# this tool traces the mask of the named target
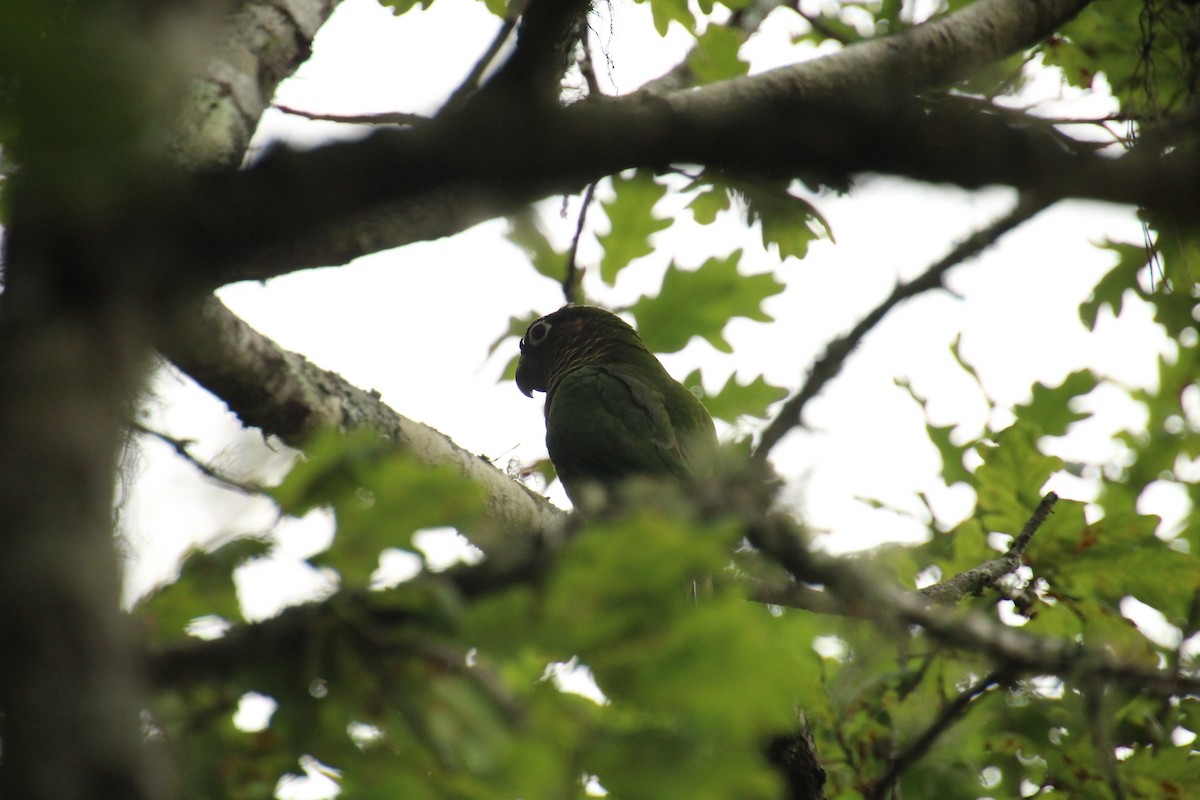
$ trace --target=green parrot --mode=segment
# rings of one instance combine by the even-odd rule
[[[611,490],[622,481],[636,475],[687,477],[709,473],[714,465],[718,446],[714,423],[701,401],[668,374],[631,326],[609,311],[590,306],[568,305],[530,324],[521,340],[516,385],[528,397],[534,390],[545,392],[546,443],[551,460],[573,505],[594,504],[586,487],[592,485]]]

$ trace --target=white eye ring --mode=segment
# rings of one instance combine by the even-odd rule
[[[547,337],[551,328],[551,324],[540,320],[531,325],[525,336],[525,344],[532,346],[536,346],[542,343]]]

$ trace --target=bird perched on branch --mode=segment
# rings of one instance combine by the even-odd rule
[[[610,491],[627,478],[642,475],[687,478],[711,471],[718,447],[713,420],[698,398],[669,375],[632,327],[615,315],[597,307],[568,305],[531,323],[521,340],[516,382],[523,394],[532,397],[533,390],[545,392],[546,441],[549,455],[570,499],[577,507],[594,504],[587,487],[596,486]]]

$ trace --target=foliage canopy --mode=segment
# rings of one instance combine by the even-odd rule
[[[1200,509],[1195,477],[1200,451],[1200,346],[1195,309],[1200,237],[1168,200],[1144,207],[1145,241],[1097,243],[1114,264],[1077,311],[1082,326],[1145,307],[1170,340],[1153,387],[1128,387],[1092,368],[1073,369],[1009,408],[985,395],[992,420],[975,431],[935,424],[926,399],[904,381],[941,461],[944,484],[971,490],[974,508],[949,526],[930,513],[924,542],[835,559],[812,550],[800,521],[774,508],[775,481],[764,477],[772,443],[800,422],[804,404],[836,375],[865,333],[905,298],[941,287],[945,270],[991,243],[1003,230],[898,289],[856,330],[832,342],[802,387],[775,386],[762,375],[732,376],[702,399],[728,425],[732,470],[686,496],[650,490],[607,518],[569,521],[537,500],[541,523],[512,523],[514,504],[530,500],[520,481],[484,482],[477,459],[448,448],[430,457],[410,421],[392,422],[377,399],[321,376],[286,403],[284,386],[250,370],[206,382],[244,419],[305,450],[282,484],[263,490],[284,518],[326,509],[337,521],[332,543],[307,559],[328,592],[256,624],[244,619],[234,575],[278,546],[270,535],[238,538],[188,554],[175,578],[130,609],[151,687],[143,697],[147,740],[169,751],[183,797],[270,798],[301,762],[348,798],[584,797],[604,791],[618,798],[805,798],[764,755],[774,742],[807,726],[822,763],[826,798],[1197,797],[1200,676]],[[834,236],[819,207],[829,191],[853,191],[838,155],[776,169],[694,145],[678,154],[636,156],[593,173],[568,161],[563,174],[524,185],[487,214],[509,216],[509,238],[570,302],[600,302],[672,226],[739,217],[779,259],[777,270],[749,272],[737,246],[692,266],[672,261],[654,288],[622,306],[653,351],[675,354],[696,338],[736,360],[726,330],[734,319],[771,325],[765,306],[815,240]],[[77,86],[61,72],[77,62],[59,38],[45,53],[27,44],[0,57],[0,137],[18,168],[6,190],[6,335],[59,302],[69,316],[92,288],[134,308],[155,293],[144,261],[107,283],[88,271],[70,273],[70,291],[33,277],[42,263],[72,263],[73,247],[129,209],[95,210],[114,175],[154,167],[129,208],[190,216],[191,205],[166,203],[181,178],[162,161],[132,65],[149,56],[106,26],[78,38],[128,55]],[[1084,124],[1107,134],[1105,159],[1132,153],[1169,164],[1197,154],[1195,102],[1200,83],[1200,6],[1175,0],[1109,0],[1063,15],[1048,31],[946,84],[933,78],[911,98],[921,115],[972,114],[1085,159],[1103,146],[1069,134]],[[683,28],[695,41],[687,57],[628,113],[679,103],[678,86],[736,92],[750,69],[740,53],[768,12],[804,17],[795,52],[848,52],[928,26],[910,3],[830,3],[818,14],[770,3],[643,0],[658,35]],[[411,122],[412,141],[383,133],[358,144],[377,155],[474,130],[461,120],[519,103],[513,80],[595,90],[585,3],[482,3],[518,33],[514,56],[436,119]],[[61,79],[86,96],[128,90],[125,106],[96,115],[106,133],[97,151],[39,136],[70,137],[62,118],[33,105],[14,76],[39,89]],[[1119,463],[1068,463],[1058,442],[1091,416],[1086,399],[1113,392],[1142,408],[1145,424],[1115,433]],[[1111,91],[1116,111],[1102,120],[1047,120],[1013,109],[1025,79],[1047,69],[1072,86]],[[402,549],[420,558],[414,535],[449,527],[485,550],[483,561],[386,581],[380,555]],[[244,258],[218,279],[186,281],[172,301],[183,308],[279,243],[200,221],[175,243],[203,234]],[[41,245],[58,183],[35,184],[63,150],[86,181],[64,213],[78,228],[61,248]],[[565,190],[588,197],[575,242],[557,246],[530,202]],[[312,157],[272,154],[260,171],[296,191],[289,165],[344,167],[352,150],[332,147]],[[23,787],[20,707],[5,693],[5,788]],[[1168,522],[1145,510],[1151,484],[1175,486],[1188,500],[1186,511]],[[1065,471],[1086,479],[1091,496],[1059,499],[1048,517],[1047,483]],[[130,328],[193,374],[218,367],[172,355],[181,350],[150,323]],[[310,364],[268,342],[258,345],[288,376],[312,376]],[[396,198],[349,189],[340,221]],[[260,727],[234,724],[249,697],[274,708]],[[334,431],[316,434],[319,399],[338,394]],[[493,348],[507,350],[537,312],[518,313]],[[943,3],[939,20],[960,18],[989,1]],[[580,236],[602,253],[591,271],[577,265]],[[271,200],[235,183],[244,214]],[[114,153],[94,175],[79,165],[106,147]],[[504,535],[535,545],[506,560]],[[433,2],[383,2],[401,16]],[[952,352],[967,379],[979,377],[955,344]],[[49,24],[31,11],[20,36]],[[683,380],[690,388],[710,385],[699,368]],[[487,176],[447,177],[451,189]],[[121,121],[138,134],[114,144]],[[1012,178],[1048,204],[1054,197]],[[413,239],[443,236],[436,224]],[[665,212],[671,199],[691,218]],[[0,32],[0,54],[16,34]],[[570,31],[565,44],[545,31]]]

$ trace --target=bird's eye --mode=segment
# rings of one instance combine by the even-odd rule
[[[542,343],[548,335],[551,327],[548,323],[539,320],[530,326],[526,333],[524,340],[524,344],[531,346],[536,346]]]

